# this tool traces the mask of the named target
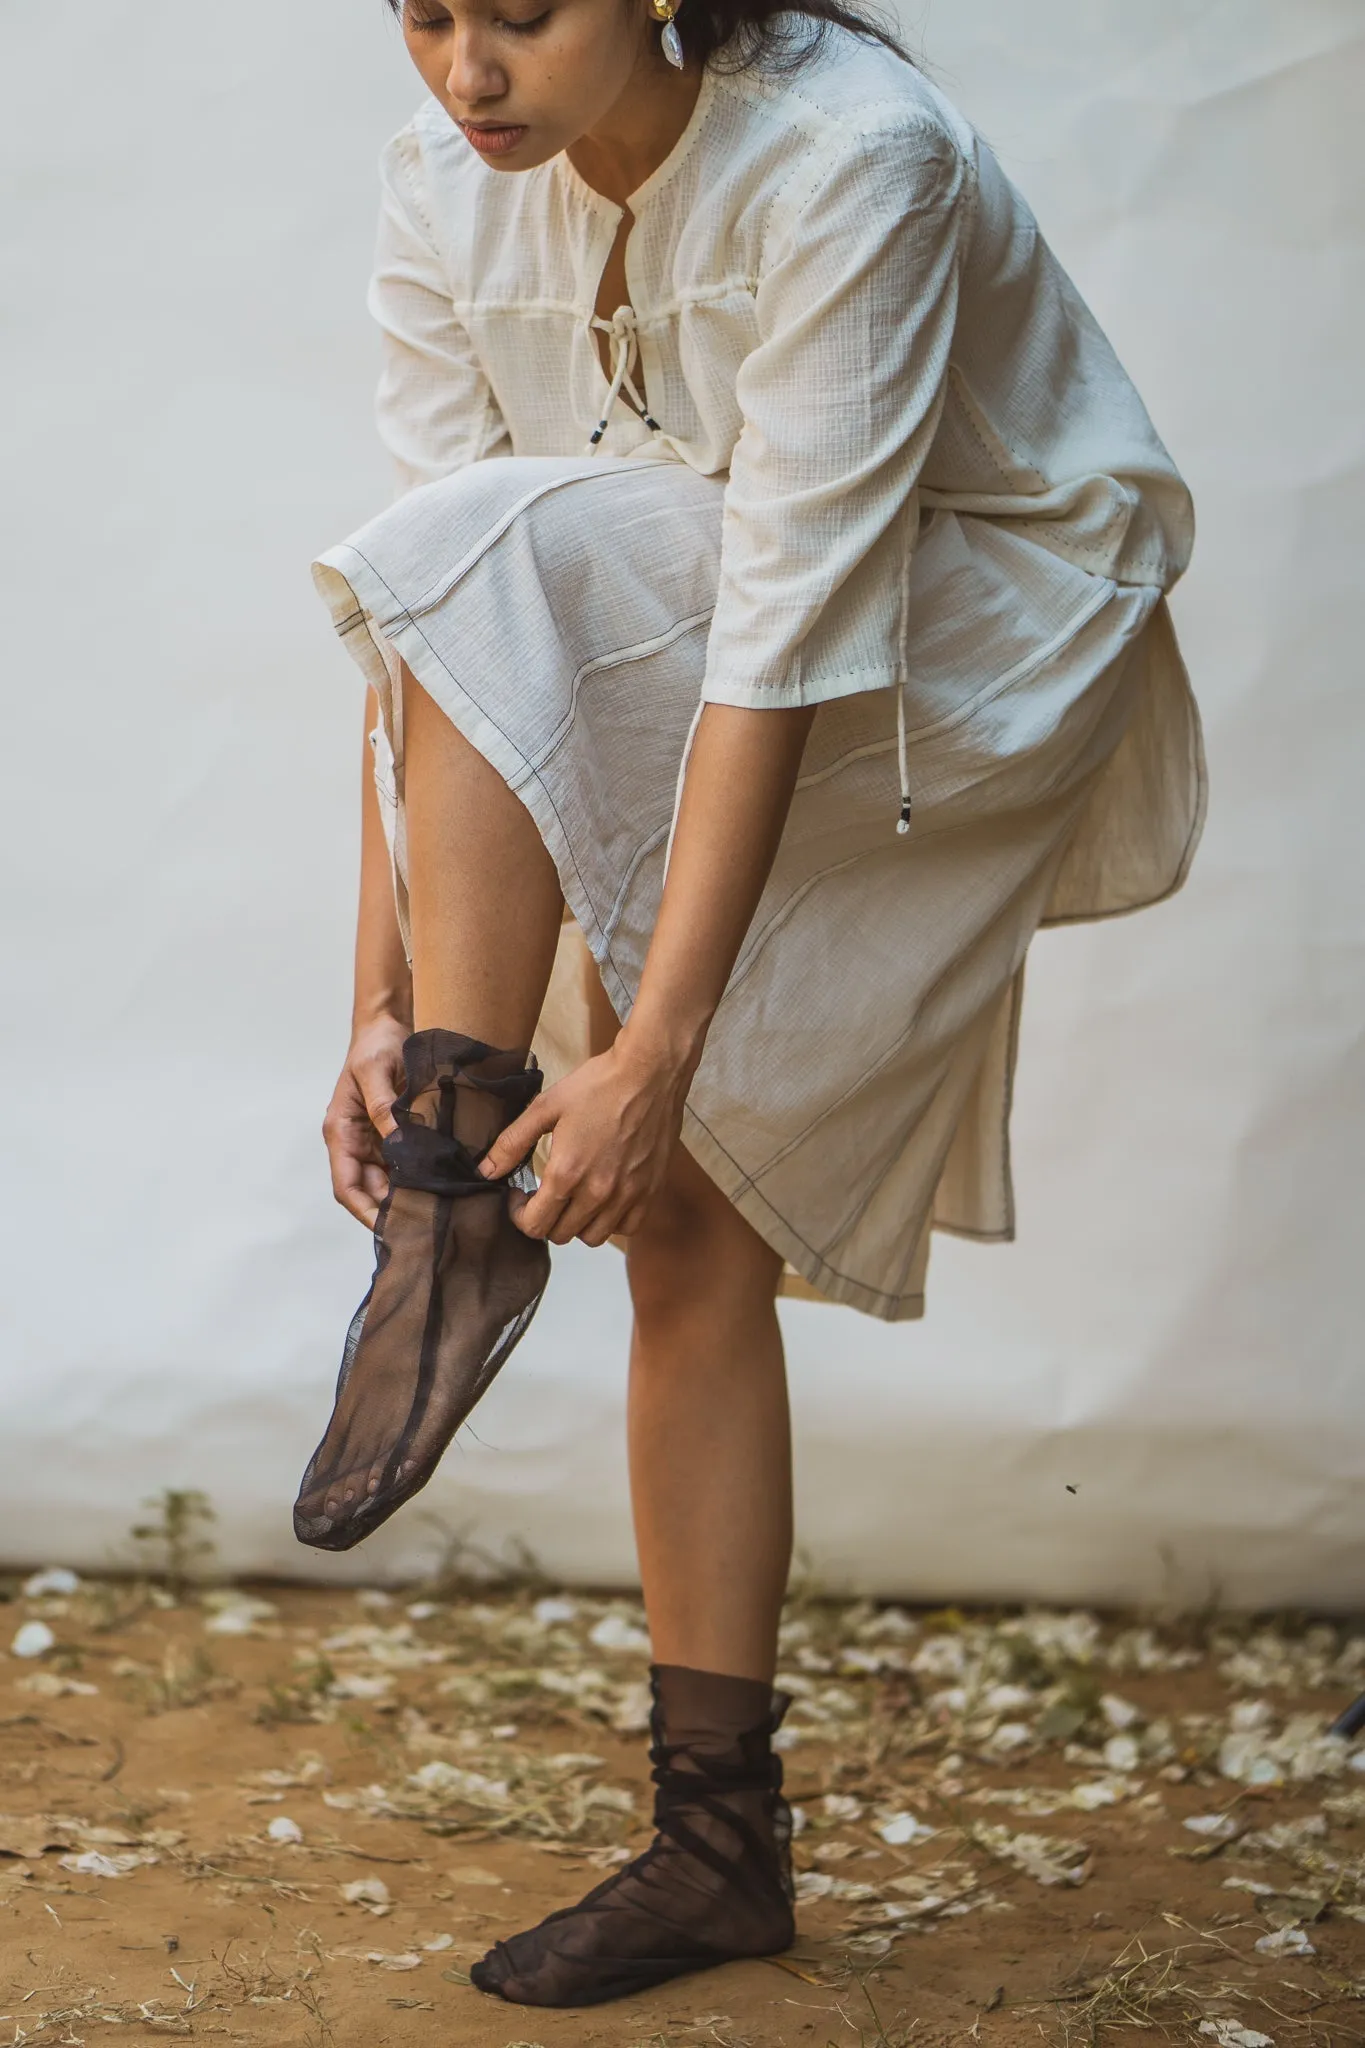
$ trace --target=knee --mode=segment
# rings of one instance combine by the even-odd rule
[[[643,1226],[627,1241],[627,1272],[636,1321],[644,1333],[662,1324],[674,1325],[681,1316],[700,1310],[742,1313],[757,1307],[770,1311],[781,1273],[781,1261],[713,1188],[701,1194],[667,1185],[651,1206]]]

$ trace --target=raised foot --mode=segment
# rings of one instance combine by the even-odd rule
[[[373,1284],[348,1333],[333,1415],[300,1488],[293,1521],[299,1541],[341,1551],[362,1540],[426,1484],[449,1443],[527,1328],[549,1277],[549,1249],[517,1232],[510,1215],[511,1181],[485,1181],[477,1167],[489,1144],[526,1106],[540,1087],[541,1073],[519,1053],[503,1052],[454,1032],[432,1030],[412,1035],[403,1046],[408,1086],[393,1104],[395,1127],[382,1146],[391,1186],[375,1228],[377,1260]]]
[[[390,1464],[386,1461],[349,1474],[300,1495],[294,1509],[294,1525],[297,1539],[313,1546],[338,1550],[354,1546],[378,1524],[373,1518]],[[410,1480],[417,1468],[417,1460],[409,1458],[399,1462],[393,1475],[394,1484],[400,1487]]]

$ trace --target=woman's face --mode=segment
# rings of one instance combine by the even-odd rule
[[[621,99],[642,61],[649,62],[650,19],[643,0],[494,0],[406,0],[403,21],[404,40],[427,86],[490,166],[520,171],[545,163],[601,125]]]

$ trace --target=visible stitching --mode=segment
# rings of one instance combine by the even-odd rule
[[[567,473],[546,480],[523,492],[520,498],[489,527],[482,532],[479,539],[456,564],[418,595],[411,605],[403,607],[404,615],[411,618],[434,609],[448,598],[459,584],[499,542],[518,518],[535,503],[559,490],[578,483],[601,484],[619,479],[621,471],[590,464],[585,460]],[[636,472],[662,463],[652,464],[647,456],[636,463]],[[402,603],[395,593],[395,602]]]
[[[401,169],[407,189],[406,194],[410,209],[425,232],[433,255],[440,261],[436,240],[436,231],[423,202],[418,183],[415,120],[395,138],[397,165]]]
[[[689,1104],[685,1106],[684,1116],[700,1130],[733,1169],[741,1184],[741,1192],[760,1202],[791,1239],[805,1251],[821,1275],[855,1289],[871,1300],[899,1307],[902,1301],[922,1299],[922,1293],[905,1296],[893,1296],[834,1266],[825,1255],[815,1249],[774,1205],[739,1164]],[[810,1284],[819,1288],[820,1281],[811,1279]]]
[[[945,964],[938,975],[920,992],[904,1030],[886,1049],[882,1055],[868,1067],[831,1103],[755,1170],[755,1179],[774,1170],[858,1092],[869,1078],[881,1072],[913,1035],[925,1008],[934,998],[959,962],[955,959]],[[1031,873],[996,907],[989,928],[1000,921],[1034,879]],[[861,855],[822,872],[814,881],[853,865]],[[971,831],[979,821],[969,821],[954,830]],[[771,921],[759,943],[764,943],[772,927]],[[1010,972],[1017,973],[1019,962]],[[855,1212],[854,1222],[861,1212]]]
[[[452,311],[463,320],[499,315],[550,314],[580,325],[595,308],[584,303],[557,298],[491,297],[459,299],[451,297]],[[665,300],[655,302],[646,310],[635,307],[639,327],[646,330],[697,305],[708,305],[729,298],[751,297],[759,279],[743,274],[728,277]]]
[[[958,398],[958,414],[982,455],[994,473],[1007,483],[1012,481],[1014,472],[1002,461],[985,436],[976,416],[979,409],[975,397],[958,363],[950,360],[947,371],[947,382]],[[1026,469],[1046,489],[1048,481],[1033,465],[1023,462],[1017,451],[1000,435],[1002,447],[1018,468]],[[991,433],[999,433],[992,422]]]
[[[663,632],[647,640],[591,658],[580,665],[569,683],[570,703],[566,713],[557,726],[536,764],[539,769],[545,769],[568,737],[575,721],[578,699],[583,683],[592,675],[609,672],[637,661],[643,661],[662,651],[709,620],[714,610],[713,605],[704,611],[676,621]]]
[[[601,931],[597,914],[562,815],[538,772],[497,720],[464,687],[417,621],[404,611],[397,616],[417,634],[443,672],[448,676],[460,693],[499,734],[511,752],[522,764],[524,770],[515,787],[520,790],[533,780],[540,789],[548,809],[554,816],[584,903],[594,927]],[[354,552],[398,605],[401,601],[378,569],[357,547]],[[380,627],[386,638],[391,636],[389,629]]]
[[[634,881],[644,863],[659,845],[667,842],[671,829],[671,822],[658,828],[643,841],[627,866],[626,872],[603,926],[605,940],[609,946],[612,941]]]

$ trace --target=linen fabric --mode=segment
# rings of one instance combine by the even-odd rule
[[[521,176],[488,169],[434,102],[388,147],[374,305],[387,341],[378,415],[406,495],[315,566],[320,591],[381,701],[375,766],[406,938],[400,659],[526,803],[557,865],[567,904],[619,1016],[630,1012],[652,929],[688,738],[702,703],[820,706],[777,861],[713,1027],[685,1115],[684,1140],[718,1184],[811,1289],[891,1320],[921,1313],[929,1224],[992,1239],[1014,1234],[1007,1125],[1025,950],[1038,923],[1108,914],[1157,900],[1184,880],[1203,814],[1199,724],[1163,600],[1191,546],[1189,497],[1113,353],[985,146],[934,88],[891,54],[837,30],[814,61],[788,78],[707,73],[692,121],[670,157],[630,201],[629,306],[611,321],[612,376],[597,355],[596,291],[621,215],[560,160]],[[587,1051],[583,985],[566,958],[536,1042],[550,1078]],[[904,784],[914,807],[909,835],[895,832]]]
[[[612,406],[600,453],[666,453],[705,475],[728,475],[722,568],[708,640],[704,697],[741,705],[809,703],[907,679],[911,726],[938,709],[916,704],[907,573],[922,510],[955,509],[1000,521],[1034,541],[1037,554],[1010,560],[1066,618],[1086,608],[1093,593],[1070,572],[1167,588],[1186,565],[1193,536],[1189,498],[1129,379],[989,150],[933,85],[886,50],[835,30],[816,59],[787,79],[707,71],[691,121],[669,157],[632,196],[620,341],[635,348],[657,436],[624,401]],[[557,455],[585,452],[604,408],[593,306],[623,211],[587,187],[565,155],[523,175],[489,168],[433,100],[386,150],[373,308],[387,341],[378,423],[405,485],[432,481],[488,454]],[[1008,612],[1015,592],[1002,581],[995,600]]]

